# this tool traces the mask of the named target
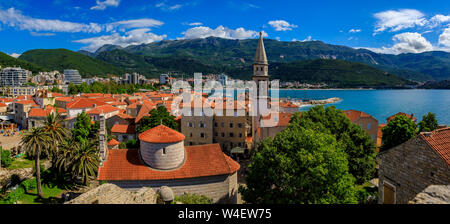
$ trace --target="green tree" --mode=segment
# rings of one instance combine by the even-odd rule
[[[11,152],[7,150],[3,150],[1,146],[0,147],[0,167],[4,167],[7,168],[11,165],[14,160],[11,156]]]
[[[49,150],[49,155],[51,155],[53,160],[58,149],[58,145],[62,142],[69,136],[69,132],[63,125],[63,120],[60,114],[58,113],[52,113],[47,116],[45,121],[44,122],[43,130],[48,136],[51,143]]]
[[[294,116],[288,128],[295,129],[302,127],[324,133],[333,135],[342,146],[348,156],[349,168],[350,173],[356,178],[356,183],[361,184],[373,178],[376,170],[376,145],[372,138],[358,125],[352,123],[342,111],[333,106],[326,108],[322,106],[316,106],[301,114],[301,117]]]
[[[178,124],[175,120],[175,116],[171,115],[164,106],[160,106],[156,109],[154,109],[150,111],[150,116],[143,117],[139,123],[137,130],[140,133],[155,127],[161,124],[162,124],[177,131],[178,128]]]
[[[98,144],[93,140],[89,140],[80,142],[73,139],[72,140],[65,142],[61,145],[61,149],[58,153],[57,166],[61,172],[69,172],[73,179],[81,179],[84,185],[88,185],[90,179],[96,176],[99,164],[99,157],[98,155],[99,151]]]
[[[78,86],[71,82],[70,82],[68,86],[68,92],[70,95],[74,95],[79,93],[80,92],[78,88]]]
[[[347,157],[341,144],[338,143],[333,135],[323,133],[301,127],[294,129],[287,129],[277,134],[273,139],[269,138],[262,142],[258,147],[259,149],[248,168],[246,179],[247,187],[241,187],[240,191],[244,200],[248,203],[261,204],[271,204],[275,203],[288,204],[296,203],[307,204],[352,203],[356,203],[356,192],[354,186],[354,177],[349,173]]]
[[[39,197],[43,196],[41,184],[40,173],[40,154],[42,150],[46,150],[48,149],[51,142],[48,136],[45,132],[43,128],[34,128],[30,131],[28,131],[24,132],[21,142],[25,149],[32,152],[35,156],[35,174],[37,182],[37,190]]]
[[[428,114],[423,116],[422,120],[419,124],[419,132],[430,132],[436,130],[438,127],[438,122],[434,113],[429,112]]]
[[[409,140],[415,136],[417,132],[417,126],[411,119],[403,115],[399,115],[394,118],[390,120],[386,126],[382,128],[382,140],[383,144],[380,151],[383,151],[399,145]]]
[[[77,141],[82,142],[86,141],[92,133],[91,128],[92,130],[92,125],[91,120],[88,114],[84,112],[81,113],[77,115],[77,119],[72,130],[72,138],[76,139]]]

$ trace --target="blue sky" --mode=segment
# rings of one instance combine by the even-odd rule
[[[192,0],[188,1],[172,0],[159,0],[153,1],[133,0],[0,0],[0,51],[13,55],[20,54],[31,49],[65,48],[76,51],[82,49],[93,51],[104,44],[115,44],[123,46],[146,43],[163,40],[186,39],[213,36],[236,39],[256,38],[260,30],[264,30],[267,38],[289,41],[319,40],[332,44],[344,45],[357,48],[361,46],[378,52],[395,54],[409,52],[416,53],[433,50],[450,51],[450,5],[447,0],[419,0],[335,1],[327,0],[317,1],[283,0],[274,1],[266,0]]]

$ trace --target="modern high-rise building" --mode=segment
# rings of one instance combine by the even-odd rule
[[[140,75],[137,73],[133,73],[130,78],[131,78],[130,83],[135,84],[139,84],[140,79]]]
[[[168,82],[169,75],[165,74],[161,74],[160,77],[160,84],[164,85],[165,84]]]
[[[67,84],[72,83],[77,84],[77,85],[82,83],[82,79],[80,73],[79,74],[78,70],[68,69],[66,70],[64,70],[64,83]]]
[[[218,78],[219,84],[220,82],[223,87],[224,87],[226,86],[228,82],[228,79],[227,75],[224,74],[220,74]]]
[[[31,72],[27,70],[20,68],[21,67],[15,68],[8,67],[3,69],[2,69],[0,74],[1,78],[1,85],[4,86],[21,86],[27,83],[27,80],[30,75],[31,77]]]

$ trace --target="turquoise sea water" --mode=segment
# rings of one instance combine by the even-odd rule
[[[330,105],[334,105],[339,109],[346,110],[351,109],[363,111],[375,117],[381,123],[386,123],[386,118],[398,112],[413,113],[416,118],[420,121],[425,114],[429,112],[435,113],[438,120],[439,124],[445,124],[450,125],[450,90],[280,90],[279,95],[280,98],[318,99],[324,99],[334,97],[340,97],[342,101]],[[299,110],[306,110],[310,107],[304,107]]]

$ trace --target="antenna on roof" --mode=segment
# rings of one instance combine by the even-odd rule
[[[161,125],[163,125],[163,119],[161,119]]]

